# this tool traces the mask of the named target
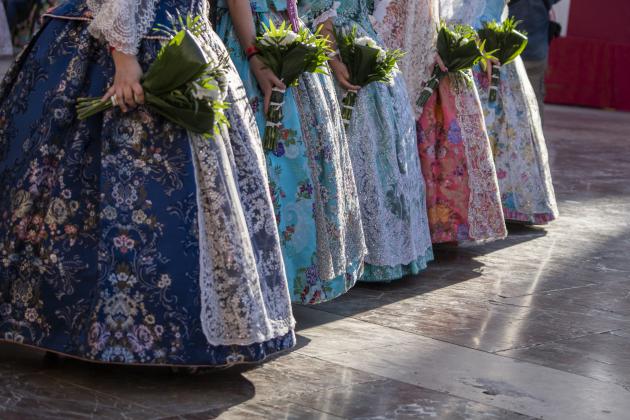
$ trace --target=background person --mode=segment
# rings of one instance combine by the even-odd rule
[[[512,0],[509,4],[509,14],[522,23],[518,27],[527,33],[529,39],[529,43],[522,56],[528,76],[533,87],[538,101],[541,117],[544,120],[545,76],[548,64],[549,42],[550,15],[552,7],[561,0]]]

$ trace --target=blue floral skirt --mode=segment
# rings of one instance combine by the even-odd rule
[[[125,114],[116,109],[79,122],[74,109],[78,97],[102,95],[113,79],[114,67],[106,46],[90,36],[84,20],[49,19],[8,73],[0,89],[0,315],[0,340],[33,346],[90,361],[132,364],[214,366],[258,361],[294,346],[293,320],[277,232],[256,125],[236,71],[231,65],[227,70],[227,101],[233,105],[226,113],[232,125],[209,141],[193,135],[142,107]],[[138,60],[146,68],[160,49],[159,41],[143,39]],[[206,47],[220,55],[227,53],[216,36],[210,33]]]
[[[333,299],[349,290],[360,276],[366,251],[361,223],[359,202],[349,156],[347,141],[344,133],[331,76],[304,74],[297,85],[286,90],[280,142],[276,153],[267,153],[266,159],[271,191],[278,224],[289,285],[293,301],[306,304],[316,304]],[[263,107],[263,97],[236,35],[228,11],[220,8],[217,32],[231,52],[231,56],[242,79],[262,135],[266,122]],[[272,18],[277,24],[284,18],[280,13],[256,13],[257,24],[266,23]]]

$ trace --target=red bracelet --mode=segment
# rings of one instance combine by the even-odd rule
[[[115,51],[116,51],[115,47],[111,46],[110,45],[108,49],[110,53],[110,54],[114,52]]]
[[[245,54],[246,56],[249,61],[253,56],[254,56],[260,53],[257,47],[255,46],[251,46],[247,48],[246,47]]]

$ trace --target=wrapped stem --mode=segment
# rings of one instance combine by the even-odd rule
[[[436,89],[438,88],[440,82],[444,76],[446,76],[447,72],[443,72],[436,63],[431,77],[423,89],[417,101],[417,105],[421,108],[423,108],[431,97]]]
[[[346,130],[348,130],[352,117],[356,105],[357,97],[357,91],[353,90],[348,90],[344,95],[342,100],[341,107],[341,113],[344,126]]]
[[[495,102],[498,97],[501,75],[501,66],[497,64],[493,65],[489,90],[489,102]]]
[[[99,113],[107,110],[113,107],[113,104],[110,100],[104,101],[100,98],[79,98],[76,105],[77,115],[78,119],[82,120],[90,117]]]
[[[277,148],[280,135],[280,130],[282,126],[283,112],[283,108],[286,90],[274,87],[272,91],[269,110],[267,114],[267,120],[263,140],[263,147],[265,151],[275,152]]]

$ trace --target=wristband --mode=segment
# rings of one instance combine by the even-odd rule
[[[260,54],[259,53],[259,51],[257,47],[255,46],[251,46],[247,48],[246,47],[245,54],[246,56],[249,61],[254,55]]]

